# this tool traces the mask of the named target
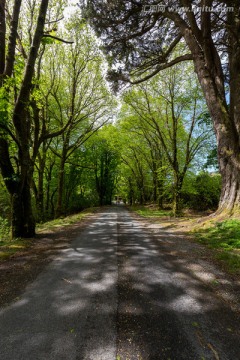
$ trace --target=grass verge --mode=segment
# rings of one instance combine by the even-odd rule
[[[141,205],[143,206],[138,205],[134,205],[130,207],[129,208],[129,209],[144,217],[149,218],[156,217],[160,217],[172,216],[172,211],[170,210],[159,210],[157,207],[153,206],[147,206]]]
[[[202,229],[196,229],[193,233],[198,242],[205,245],[209,248],[215,250],[214,257],[221,261],[225,268],[232,273],[240,273],[240,220],[230,219],[215,223],[214,226],[209,227]]]
[[[76,214],[67,216],[68,217],[63,217],[52,220],[41,224],[37,224],[37,232],[52,231],[58,228],[71,225],[78,222],[82,220],[87,216],[96,212],[99,208],[97,207],[93,207],[84,210]]]

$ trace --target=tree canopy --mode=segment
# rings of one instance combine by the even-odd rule
[[[200,197],[204,198],[202,208],[215,208],[219,196],[220,178],[217,174],[209,175],[206,169],[221,174],[222,186],[218,211],[233,213],[238,210],[240,197],[240,119],[240,81],[239,56],[240,22],[239,5],[237,1],[184,0],[164,1],[157,6],[153,1],[134,0],[130,1],[80,1],[74,5],[68,0],[9,0],[0,0],[0,200],[0,221],[5,229],[10,222],[13,237],[34,237],[36,223],[77,211],[89,206],[110,205],[114,199],[121,198],[129,204],[149,202],[157,203],[158,208],[171,207],[174,215],[178,215],[184,206],[196,206]],[[203,185],[207,191],[201,191]]]
[[[239,208],[240,198],[240,161],[239,157],[240,149],[240,101],[239,97],[240,83],[239,59],[240,55],[240,6],[238,1],[210,0],[195,0],[163,1],[160,5],[156,5],[154,1],[94,1],[83,1],[84,13],[102,40],[108,57],[111,68],[109,75],[112,81],[138,83],[145,81],[165,69],[183,61],[192,60],[196,74],[201,85],[204,95],[213,123],[217,140],[219,168],[223,179],[222,193],[218,211],[234,211]],[[181,53],[175,51],[181,48]]]

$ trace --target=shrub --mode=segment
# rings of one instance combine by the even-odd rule
[[[3,218],[0,215],[0,242],[8,239],[9,238],[10,228],[8,220]]]
[[[183,189],[182,196],[184,204],[196,210],[201,210],[201,211],[210,209],[215,210],[218,206],[221,190],[221,176],[218,174],[210,174],[206,172],[202,172],[194,178],[191,179],[191,187],[187,186]]]

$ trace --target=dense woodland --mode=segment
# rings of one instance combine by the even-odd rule
[[[165,1],[165,11],[151,7],[152,1],[103,1],[31,0],[0,0],[0,236],[6,236],[11,225],[12,237],[34,237],[36,223],[73,213],[92,206],[110,205],[119,196],[128,205],[149,203],[156,204],[160,209],[171,208],[173,216],[179,216],[184,208],[199,210],[216,210],[233,214],[239,212],[240,186],[239,130],[240,118],[240,9],[238,1],[175,1],[174,6],[189,6],[189,10],[180,14],[177,9],[169,9],[173,2]],[[212,11],[201,11],[200,6],[213,6]]]

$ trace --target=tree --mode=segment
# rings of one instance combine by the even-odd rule
[[[26,56],[25,71],[19,82],[19,86],[12,87],[11,80],[14,75],[14,68],[16,61],[16,51],[18,36],[18,25],[21,6],[21,0],[15,0],[11,17],[11,24],[8,34],[6,23],[6,5],[5,0],[1,0],[0,3],[0,64],[1,108],[0,131],[0,166],[2,175],[6,186],[11,197],[12,215],[12,237],[31,237],[35,235],[35,221],[32,210],[30,187],[31,186],[32,166],[30,155],[30,125],[28,113],[28,107],[32,86],[32,81],[34,77],[34,70],[42,38],[44,34],[44,30],[46,15],[48,7],[48,0],[43,0],[39,2],[38,9],[39,9],[34,31],[31,45]],[[17,158],[11,156],[9,147],[12,140],[15,142],[18,152]],[[7,52],[5,52],[7,36],[8,37]],[[13,104],[11,111],[9,109],[11,100]],[[14,162],[15,158],[17,161],[17,167]]]
[[[147,125],[149,133],[153,132],[158,137],[158,152],[163,154],[169,166],[169,175],[171,174],[173,178],[173,184],[172,188],[173,212],[176,216],[180,209],[181,190],[186,173],[198,151],[202,148],[206,146],[206,140],[211,136],[211,132],[208,127],[202,125],[202,114],[204,111],[204,105],[201,92],[193,78],[190,82],[186,78],[185,73],[188,73],[189,67],[185,64],[180,64],[170,71],[164,70],[164,77],[157,76],[144,84],[139,85],[124,96],[125,101],[138,117],[142,128]]]
[[[135,114],[131,113],[129,107],[123,104],[117,124],[117,128],[119,133],[118,143],[121,150],[121,180],[119,188],[120,192],[122,192],[124,187],[124,195],[130,204],[136,201],[142,204],[146,201],[153,200],[154,195],[154,191],[153,187],[154,183],[154,175],[153,170],[156,170],[153,163],[155,163],[156,159],[153,153],[155,144],[149,144],[149,140],[152,139],[151,129],[150,129],[143,125],[139,119]]]
[[[96,192],[98,196],[98,203],[100,206],[105,205],[111,205],[114,191],[115,190],[118,174],[118,168],[120,160],[120,154],[119,149],[116,145],[117,130],[113,125],[107,124],[102,127],[86,144],[87,159],[87,164],[92,170],[92,187]]]
[[[42,144],[47,149],[46,141],[62,133],[64,128],[58,129],[52,132],[47,128],[45,118],[41,112],[42,106],[39,88],[43,60],[47,44],[51,44],[55,41],[69,43],[73,43],[54,36],[52,28],[60,21],[65,0],[51,0],[51,7],[48,7],[48,1],[30,0],[24,2],[13,0],[5,4],[1,12],[2,19],[1,23],[5,41],[4,46],[8,48],[3,72],[1,76],[1,111],[1,119],[0,126],[1,132],[0,149],[2,153],[0,167],[7,188],[11,196],[12,204],[12,237],[32,237],[35,232],[35,219],[32,208],[31,187],[35,191],[39,213],[43,213],[42,196],[43,198],[42,179],[45,157],[40,158],[39,150]],[[33,175],[37,156],[41,167],[38,168],[39,176],[39,188],[35,186]]]
[[[60,78],[59,83],[55,82],[50,93],[52,101],[51,112],[60,128],[65,128],[61,135],[61,144],[58,139],[51,147],[52,151],[60,158],[57,193],[56,218],[63,213],[64,175],[65,165],[75,151],[84,144],[90,136],[112,117],[113,98],[107,88],[102,69],[103,65],[103,59],[92,34],[84,24],[77,24],[72,18],[70,23],[66,25],[68,32],[74,40],[74,44],[64,51],[58,47],[58,52],[51,56],[50,66],[53,68],[49,71],[54,73],[54,76]]]
[[[193,198],[192,207],[201,210],[216,209],[220,194],[221,183],[221,179],[219,174],[211,174],[204,172],[200,172],[197,176],[194,183],[193,184],[195,191],[195,195]]]
[[[141,83],[165,69],[183,61],[192,60],[212,119],[217,140],[219,168],[222,178],[222,188],[218,211],[221,212],[226,211],[230,213],[239,210],[240,204],[240,102],[239,94],[240,90],[240,6],[238,0],[229,1],[225,0],[180,0],[176,1],[166,0],[162,2],[162,6],[157,6],[153,0],[143,1],[109,1],[91,0],[83,1],[85,13],[104,42],[110,65],[114,65],[110,78],[124,82]],[[174,56],[174,50],[185,43],[185,47],[180,55]]]

